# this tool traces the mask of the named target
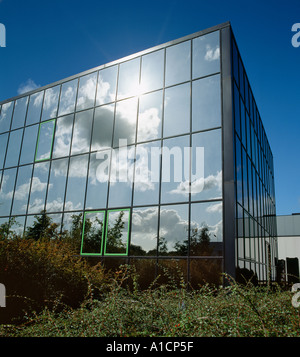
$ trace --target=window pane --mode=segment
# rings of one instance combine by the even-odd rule
[[[101,211],[96,212],[86,212],[84,216],[84,220],[83,229],[81,249],[81,254],[86,255],[84,254],[102,255],[102,244],[104,233],[104,224],[105,212]]]
[[[209,77],[192,82],[192,131],[198,131],[216,127],[221,126],[221,105],[220,82],[220,75]]]
[[[164,71],[164,50],[160,50],[146,55],[142,57],[141,81],[141,92],[146,92],[162,88],[163,87]]]
[[[12,214],[26,214],[27,207],[28,203],[28,198],[32,173],[32,165],[26,165],[28,166],[23,166],[19,168],[18,173],[16,186],[14,194],[14,198],[13,205]]]
[[[70,162],[68,176],[67,190],[66,195],[65,210],[68,211],[75,210],[79,210],[83,208],[84,202],[84,198],[86,186],[87,173],[88,161],[88,155],[80,155],[82,156],[71,157]]]
[[[43,101],[44,91],[42,91],[31,95],[30,97],[26,121],[26,125],[37,123],[40,121],[42,105]]]
[[[4,169],[3,174],[1,187],[0,194],[0,216],[9,216],[10,212],[14,187],[16,176],[16,168],[13,169],[5,170]]]
[[[12,125],[11,129],[15,129],[24,126],[26,113],[28,101],[28,97],[24,97],[19,99],[15,101],[15,107],[13,117]]]
[[[112,145],[113,124],[114,120],[114,103],[109,105],[102,106],[95,109],[94,119],[94,123],[92,137],[92,141],[91,150],[93,151],[106,149],[111,147]]]
[[[117,210],[115,211],[108,211],[107,216],[107,224],[106,233],[105,248],[104,255],[128,255],[128,234],[129,228],[130,210]]]
[[[29,127],[25,127],[25,128],[22,147],[21,153],[20,164],[23,164],[32,163],[34,160],[35,153],[37,140],[39,125],[34,125]]]
[[[115,122],[114,135],[113,146],[115,147],[119,146],[119,140],[127,140],[128,145],[135,142],[136,129],[137,113],[137,98],[133,98],[126,100],[116,103],[116,115]]]
[[[77,91],[78,79],[75,79],[71,81],[63,84],[61,90],[60,103],[59,108],[59,112],[58,114],[59,116],[67,114],[74,112],[75,108],[76,95]]]
[[[191,189],[191,196],[192,200],[220,198],[222,197],[222,160],[221,137],[221,130],[214,130],[192,135],[192,166]],[[204,156],[204,163],[203,160],[203,154]]]
[[[166,48],[166,72],[165,85],[167,86],[171,85],[190,80],[191,72],[190,68],[191,64],[191,41],[187,41],[170,47]]]
[[[223,248],[222,237],[222,202],[213,202],[191,204],[191,216],[190,239],[190,255],[194,256],[198,256],[202,255],[207,256],[213,256],[222,255]]]
[[[81,77],[79,81],[79,85],[77,103],[76,108],[77,112],[79,110],[87,109],[93,107],[95,102],[96,89],[97,77],[97,72],[95,72],[88,75]]]
[[[153,93],[147,94],[140,97],[139,104],[138,128],[137,135],[137,140],[138,142],[150,140],[157,139],[161,137],[161,132],[162,110],[162,91],[158,91]]]
[[[43,108],[42,117],[42,121],[45,120],[54,118],[57,114],[58,100],[59,98],[60,86],[56,86],[48,89],[45,92]]]
[[[90,161],[89,170],[87,191],[86,204],[85,209],[93,209],[106,208],[107,201],[108,179],[110,163],[110,151],[103,151],[100,153],[92,153],[90,156]]]
[[[55,120],[51,120],[40,124],[39,129],[39,133],[37,147],[36,152],[35,161],[40,161],[50,159],[52,150],[53,138],[55,124]]]
[[[193,78],[196,78],[204,76],[221,71],[220,70],[220,52],[219,35],[219,31],[217,31],[212,33],[199,37],[193,40]]]
[[[5,167],[16,166],[18,165],[21,143],[23,133],[23,129],[21,129],[14,131],[10,132],[7,154],[5,163]]]
[[[113,66],[99,71],[99,75],[98,79],[97,90],[96,105],[100,105],[112,102],[115,100],[116,95],[116,91],[117,73],[118,68],[117,66]]]
[[[160,227],[159,232],[158,255],[175,255],[186,256],[188,253],[188,229],[189,225],[188,220],[188,205],[183,205],[161,206],[160,213]]]
[[[80,113],[76,113],[74,126],[72,144],[71,155],[87,152],[90,150],[91,133],[92,127],[93,113],[92,109]]]
[[[0,132],[4,132],[9,130],[10,128],[12,114],[14,103],[15,102],[10,102],[2,105],[0,117]]]
[[[58,212],[63,210],[65,190],[66,181],[68,165],[68,159],[61,159],[52,161],[50,176],[48,189],[46,209],[47,212],[53,212],[58,211]]]
[[[164,124],[163,133],[164,137],[187,133],[190,131],[190,84],[186,83],[181,85],[169,88],[165,90],[165,100],[164,104],[165,108],[164,117]]]
[[[140,58],[137,58],[120,64],[119,70],[118,93],[118,100],[121,99],[130,97],[138,94],[139,90],[139,82],[140,62]]]
[[[22,217],[14,217],[14,221],[10,227],[10,229],[13,233],[14,234],[20,237],[24,236],[23,235],[25,223],[25,216],[20,216]]]
[[[161,202],[165,203],[188,201],[189,197],[189,186],[190,154],[189,136],[183,136],[181,137],[164,140],[162,152],[162,172],[161,195]]]
[[[125,207],[131,205],[132,189],[133,174],[134,164],[134,147],[129,148],[126,147],[118,149],[112,151],[110,174],[109,199],[109,207]]]
[[[68,156],[70,152],[70,145],[71,141],[73,124],[74,116],[73,114],[58,118],[56,121],[56,127],[54,144],[53,151],[53,158],[57,158],[65,156]]]
[[[63,217],[63,221],[62,230],[66,238],[70,238],[72,244],[76,250],[80,251],[81,244],[82,240],[83,216],[83,212],[74,212],[70,213],[64,213]]]
[[[158,218],[158,207],[149,207],[147,208],[139,208],[133,209],[132,218],[131,238],[130,249],[130,255],[135,256],[142,256],[146,255],[151,256],[156,256],[157,254]]]
[[[45,200],[48,181],[49,167],[49,162],[39,163],[34,165],[34,173],[33,175],[30,196],[30,201],[29,206],[28,213],[40,213],[45,207]]]
[[[135,170],[134,181],[134,205],[158,204],[159,195],[159,189],[160,167],[160,159],[161,145],[160,141],[158,142],[154,142],[147,144],[141,145],[137,145],[136,150]]]
[[[8,137],[8,133],[0,135],[0,169],[4,168],[3,167],[4,160],[7,146]],[[0,174],[0,178],[1,180],[1,176]]]

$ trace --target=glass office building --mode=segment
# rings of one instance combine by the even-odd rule
[[[165,268],[182,271],[182,277],[193,286],[206,282],[221,283],[223,271],[235,277],[237,267],[253,270],[264,281],[273,272],[277,254],[273,164],[272,154],[229,22],[107,64],[0,103],[0,224],[10,221],[10,229],[16,234],[32,235],[37,222],[58,239],[71,239],[80,255],[96,261],[101,260],[108,268],[127,263],[134,265],[140,277],[140,283],[145,285],[159,275],[158,281],[163,281]]]

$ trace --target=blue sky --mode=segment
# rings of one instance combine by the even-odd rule
[[[27,85],[29,90],[37,86],[42,86],[148,48],[207,28],[227,21],[231,23],[268,137],[274,156],[277,214],[289,214],[300,211],[300,69],[300,47],[296,48],[291,45],[293,23],[300,23],[300,0],[279,1],[261,0],[244,1],[230,0],[187,0],[183,1],[173,0],[132,1],[60,0],[45,1],[35,0],[0,0],[0,22],[6,26],[6,48],[0,48],[0,101],[15,96]]]

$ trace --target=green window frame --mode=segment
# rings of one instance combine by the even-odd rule
[[[130,209],[115,209],[107,211],[106,224],[105,244],[104,251],[104,256],[127,256],[128,254],[129,235],[130,219]],[[124,225],[122,228],[122,224],[120,221],[123,216],[119,215],[115,221],[114,225],[111,229],[109,225],[110,221],[110,215],[116,212],[128,212],[128,216],[124,223]],[[124,240],[124,232],[126,238]],[[115,233],[118,236],[114,236]],[[126,222],[127,224],[127,230],[126,227]],[[120,230],[123,229],[123,232]]]
[[[88,211],[84,213],[83,225],[81,245],[80,254],[86,256],[91,256],[89,255],[97,256],[102,255],[102,250],[105,227],[106,214],[104,210],[99,210],[97,211]],[[89,230],[87,231],[88,226],[87,225],[89,216],[96,217],[96,221],[98,219],[97,214],[103,214],[103,218],[101,230],[101,233],[94,229],[91,222],[89,222]],[[96,250],[99,248],[99,251]],[[97,241],[98,238],[98,243]]]
[[[51,159],[53,145],[55,128],[55,123],[56,119],[50,119],[39,124],[39,127],[38,136],[35,154],[35,162],[39,162]],[[43,151],[39,152],[44,149],[40,144],[41,142],[41,135],[49,135],[50,139],[46,148],[48,155],[43,157],[44,154],[45,156],[45,152],[43,155]],[[49,123],[53,123],[52,128],[50,126],[47,134],[47,127],[45,126],[49,126]],[[43,144],[45,144],[45,142],[43,139]]]

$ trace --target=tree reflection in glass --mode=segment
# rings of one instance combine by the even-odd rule
[[[130,210],[114,210],[112,211],[108,211],[107,217],[106,238],[104,255],[128,255],[128,235],[130,214]]]
[[[101,211],[97,211],[93,212],[86,212],[84,216],[84,220],[82,238],[81,250],[81,254],[85,255],[92,254],[98,255],[102,254],[102,243],[104,231],[104,224],[105,212]]]

